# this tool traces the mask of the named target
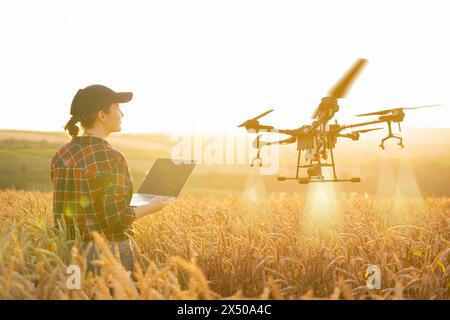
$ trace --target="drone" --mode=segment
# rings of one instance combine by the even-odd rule
[[[371,128],[349,131],[350,129],[377,124],[387,123],[388,135],[381,140],[380,149],[385,149],[384,142],[389,139],[398,139],[398,145],[403,148],[403,140],[400,135],[401,131],[400,123],[404,120],[406,110],[433,107],[439,105],[431,105],[415,107],[401,107],[361,114],[356,116],[378,116],[377,119],[365,122],[346,125],[340,125],[335,118],[334,123],[328,124],[339,110],[338,99],[344,99],[352,84],[368,61],[364,59],[357,59],[337,83],[332,87],[327,96],[322,98],[320,103],[312,115],[312,123],[293,129],[277,129],[269,125],[261,125],[258,120],[275,110],[271,109],[238,125],[239,128],[244,127],[250,133],[258,134],[252,144],[257,150],[257,154],[251,163],[252,168],[258,161],[261,168],[262,162],[260,155],[261,147],[277,144],[283,145],[296,143],[298,153],[295,177],[277,177],[277,181],[296,180],[301,184],[307,184],[311,182],[361,182],[360,177],[338,178],[336,172],[336,166],[333,153],[338,138],[346,138],[355,141],[359,140],[361,134],[385,128],[381,127]],[[287,135],[290,137],[275,141],[265,141],[260,139],[264,132],[272,132]],[[323,174],[323,168],[332,167],[333,179],[326,179]],[[394,134],[391,127],[394,122],[398,124],[399,132]],[[306,177],[301,175],[306,169]],[[304,153],[304,160],[302,161],[301,153]]]

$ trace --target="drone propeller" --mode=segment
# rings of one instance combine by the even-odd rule
[[[408,110],[414,109],[427,108],[431,107],[440,106],[440,104],[435,104],[433,105],[428,105],[422,106],[412,107],[402,108],[405,109],[410,109]]]
[[[347,94],[352,84],[362,70],[365,65],[367,64],[368,60],[359,58],[355,62],[339,80],[330,90],[327,97],[322,98],[322,102],[315,110],[312,115],[312,119],[317,119],[320,115],[324,113],[329,114],[329,109],[335,109],[333,113],[339,110],[338,109],[336,100],[339,99],[344,98]]]
[[[393,111],[400,110],[409,110],[414,109],[427,108],[431,107],[440,106],[440,104],[435,104],[433,105],[429,105],[413,107],[396,108],[383,110],[374,112],[356,115],[357,116],[361,116],[378,115],[384,115],[389,113]]]
[[[365,65],[367,64],[368,60],[359,58],[361,59],[356,60],[352,66],[334,86],[328,93],[328,96],[337,99],[344,98],[346,95],[352,84],[356,78],[362,70]]]
[[[271,109],[261,114],[254,118],[248,120],[239,125],[238,127],[242,127],[246,125],[246,124],[253,123],[262,117],[272,112],[273,111],[275,110],[273,109]]]

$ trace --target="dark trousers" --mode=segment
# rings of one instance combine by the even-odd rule
[[[116,251],[118,251],[120,256],[120,260],[125,269],[133,274],[134,268],[134,258],[130,240],[119,242],[109,242],[109,247],[114,256]],[[87,255],[87,272],[92,272],[97,275],[100,273],[100,267],[92,265],[92,261],[99,258],[99,251],[97,247],[94,242],[87,242],[82,244],[84,248],[89,248],[89,251]]]

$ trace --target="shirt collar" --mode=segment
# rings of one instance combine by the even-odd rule
[[[110,146],[110,144],[107,140],[94,136],[76,136],[72,138],[72,142],[85,145],[94,144],[104,144]]]

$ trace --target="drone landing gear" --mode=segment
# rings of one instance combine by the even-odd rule
[[[262,160],[260,158],[256,158],[254,159],[253,159],[250,165],[250,167],[253,167],[255,164],[256,163],[257,167],[259,162],[259,167],[262,167]]]
[[[393,135],[389,135],[391,136],[388,136],[382,139],[382,140],[379,146],[383,150],[385,149],[384,144],[385,141],[391,138],[396,139],[398,139],[399,140],[398,145],[402,148],[404,148],[402,137],[397,136]]]
[[[361,181],[360,177],[356,177],[345,179],[341,179],[337,178],[335,167],[334,157],[333,153],[333,149],[328,142],[328,148],[330,151],[331,159],[331,163],[322,163],[319,156],[318,163],[311,163],[314,161],[310,159],[310,163],[305,165],[301,165],[301,151],[300,140],[299,140],[297,147],[298,153],[297,164],[296,177],[285,177],[281,176],[277,177],[277,181],[293,180],[297,180],[299,184],[308,184],[314,182],[349,182],[356,183]],[[322,167],[332,167],[333,175],[333,179],[325,179],[322,173]],[[300,169],[306,169],[308,177],[300,177]]]
[[[256,156],[252,161],[250,166],[253,167],[255,163],[259,163],[259,167],[262,167],[262,159],[260,157],[260,150],[259,148]],[[258,138],[259,140],[259,135]]]
[[[380,145],[379,145],[382,150],[384,150],[385,149],[384,144],[385,141],[392,138],[393,139],[397,139],[399,140],[398,145],[402,148],[404,148],[402,137],[394,135],[392,132],[391,126],[391,122],[389,120],[388,123],[387,121],[389,133],[388,131],[388,136],[382,139]],[[400,126],[400,122],[399,125],[399,130],[401,130]]]
[[[281,176],[276,178],[278,181],[293,180],[298,180],[299,185],[300,184],[308,184],[314,182],[349,182],[356,183],[361,181],[360,177],[355,177],[347,179],[318,179],[303,177],[298,178],[292,177],[283,177]]]

